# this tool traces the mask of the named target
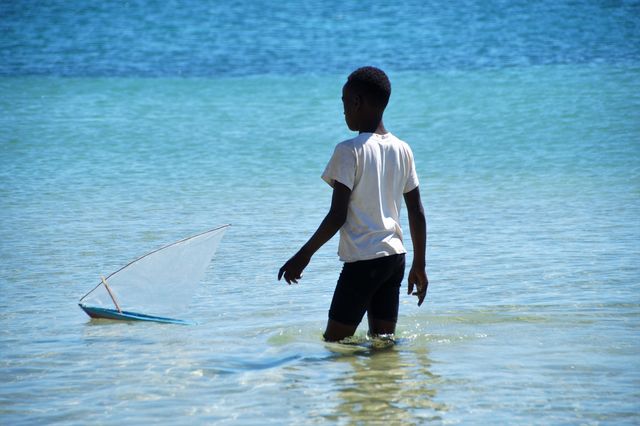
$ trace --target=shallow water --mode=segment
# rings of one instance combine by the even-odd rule
[[[541,33],[523,26],[518,50],[495,51],[488,66],[480,64],[486,55],[473,54],[471,67],[456,47],[441,68],[408,52],[402,67],[386,61],[394,91],[386,116],[386,127],[413,146],[429,223],[429,294],[421,309],[409,295],[402,298],[396,346],[381,349],[365,339],[366,328],[358,329],[359,346],[323,344],[321,334],[340,265],[333,240],[314,257],[300,285],[290,286],[275,281],[278,268],[310,236],[329,206],[330,188],[318,178],[336,143],[351,136],[343,123],[340,89],[356,53],[341,65],[337,56],[318,73],[314,54],[296,51],[304,69],[283,71],[277,58],[244,72],[197,70],[187,77],[170,68],[154,74],[154,57],[140,53],[160,32],[132,45],[131,53],[145,58],[137,72],[128,56],[91,59],[82,45],[68,41],[78,52],[55,49],[64,40],[48,30],[12,34],[16,48],[4,41],[3,51],[16,53],[0,67],[0,370],[0,422],[4,424],[120,424],[124,422],[251,424],[484,424],[637,424],[640,405],[640,261],[640,89],[636,3],[576,5],[547,10],[516,5],[518,19],[505,21],[484,13],[463,15],[482,27],[509,24],[539,13],[552,22],[560,16],[574,16],[567,27],[546,32],[562,48],[545,47]],[[91,321],[75,304],[103,276],[153,248],[224,223],[232,223],[187,315],[197,326]],[[444,23],[454,20],[443,5],[429,36],[445,33],[442,49],[455,44]],[[1,20],[5,27],[24,19],[36,25],[47,17],[26,6],[17,21]],[[594,32],[573,39],[590,15],[595,19]],[[38,62],[36,34],[51,48]],[[417,16],[415,4],[392,10],[393,14]],[[468,46],[493,44],[456,33]],[[400,47],[406,35],[389,38],[387,49]],[[76,18],[54,8],[52,14],[65,22]],[[92,35],[99,43],[113,30],[108,27]],[[62,65],[83,58],[85,68]],[[240,23],[231,25],[243,36],[250,36]],[[178,30],[180,43],[189,43],[185,32]],[[344,17],[353,18],[356,12],[345,6]],[[122,52],[117,40],[105,47]],[[279,40],[275,23],[269,36]],[[434,53],[433,45],[417,52]]]

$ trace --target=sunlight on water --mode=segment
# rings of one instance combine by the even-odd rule
[[[403,296],[395,345],[367,338],[363,326],[349,344],[324,344],[321,336],[339,267],[334,240],[314,257],[300,285],[288,286],[274,280],[279,266],[318,224],[329,202],[328,188],[317,178],[336,141],[346,137],[338,104],[339,78],[317,78],[313,98],[290,105],[268,103],[289,85],[303,84],[301,79],[264,77],[269,84],[245,93],[242,80],[95,80],[5,79],[0,82],[13,113],[0,119],[13,136],[3,142],[2,172],[2,300],[2,416],[14,425],[22,419],[91,423],[150,422],[187,416],[206,422],[252,423],[257,417],[275,425],[283,420],[282,401],[288,401],[287,423],[430,422],[529,422],[541,415],[550,422],[632,422],[637,408],[638,298],[638,170],[638,123],[627,120],[627,93],[640,93],[637,82],[622,70],[555,68],[433,75],[430,80],[411,73],[396,76],[398,95],[390,107],[388,122],[414,146],[430,222],[430,286],[427,304],[418,310],[414,298]],[[233,223],[192,303],[189,317],[199,325],[187,327],[89,320],[75,305],[101,275],[115,270],[132,258],[165,243],[226,222]],[[248,141],[228,117],[243,113],[242,100],[274,109],[274,132],[262,132],[256,123],[244,128],[261,136]],[[554,106],[548,98],[532,101],[536,91],[567,86],[570,76],[591,95],[578,107]],[[499,85],[501,115],[476,117],[491,92],[474,95],[475,87],[489,81]],[[308,110],[316,123],[333,123],[319,139],[314,127],[282,129],[301,110]],[[170,121],[165,98],[190,92],[189,113]],[[431,97],[409,101],[407,92],[413,87],[433,87]],[[467,109],[455,109],[449,98],[455,92],[466,97]],[[546,124],[545,133],[536,128],[546,122],[549,107],[563,120]],[[92,93],[107,94],[89,110],[83,106]],[[605,91],[593,85],[605,75],[610,80]],[[607,122],[597,121],[603,107],[609,112]],[[435,118],[424,122],[416,110]],[[140,118],[145,107],[158,111]]]

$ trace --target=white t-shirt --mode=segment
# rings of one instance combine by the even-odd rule
[[[403,243],[399,217],[404,194],[416,188],[419,184],[412,152],[408,144],[389,133],[382,135],[371,133],[361,133],[356,137],[338,144],[322,175],[322,179],[332,186],[336,180],[351,189],[346,222],[340,229],[339,256],[342,261],[349,262],[372,259],[395,254],[406,253]]]

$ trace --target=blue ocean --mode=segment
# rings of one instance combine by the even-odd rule
[[[521,1],[492,0],[368,2],[350,1],[97,1],[13,0],[0,3],[0,424],[147,424],[293,425],[548,424],[620,425],[640,423],[640,4],[632,0]],[[415,297],[402,294],[396,344],[385,348],[367,339],[365,324],[358,329],[355,346],[322,342],[328,308],[340,269],[336,237],[316,254],[298,286],[276,281],[278,269],[311,235],[328,210],[332,190],[319,178],[337,143],[353,136],[344,123],[340,91],[350,72],[362,65],[377,65],[389,74],[393,92],[385,116],[385,127],[413,147],[429,229],[427,262],[430,284],[426,302],[418,309]],[[187,314],[193,326],[92,320],[77,307],[78,300],[109,274],[141,255],[176,240],[227,223],[231,224]]]

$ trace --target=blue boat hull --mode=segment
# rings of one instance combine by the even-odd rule
[[[116,310],[112,309],[85,306],[81,304],[78,305],[92,318],[116,320],[133,321],[145,321],[162,323],[166,323],[186,325],[194,324],[188,321],[181,320],[163,317],[154,316],[131,312],[125,311],[120,312]]]

